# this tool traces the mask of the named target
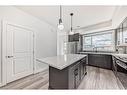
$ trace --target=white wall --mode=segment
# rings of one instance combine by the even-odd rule
[[[67,49],[66,51],[67,47],[66,45],[65,47],[65,42],[67,44],[68,39],[67,32],[63,31],[56,30],[58,31],[57,34],[57,55],[62,55],[67,53]]]
[[[1,62],[2,60],[1,61],[2,56],[1,55],[2,55],[1,50],[1,33],[0,31],[0,86],[2,83],[2,66]]]
[[[127,16],[127,6],[120,6],[118,7],[117,7],[112,18],[112,26],[113,28],[117,28],[120,24]]]
[[[127,6],[119,6],[115,11],[115,12],[112,18],[112,27],[114,28],[118,28],[118,27],[123,20],[127,17]],[[127,46],[126,48],[124,47],[119,47],[119,51],[121,48],[124,52],[124,49],[127,54]]]
[[[81,34],[85,34],[95,32],[107,30],[112,29],[112,20],[107,20],[109,21],[106,21],[98,23],[84,27],[78,30],[81,30],[79,31]],[[77,30],[77,32],[78,32],[78,31]]]
[[[100,31],[111,29],[113,29],[117,28],[120,24],[127,16],[127,6],[117,6],[112,17],[112,22],[111,26],[99,28],[99,29],[92,30],[88,31],[84,31],[83,29],[78,30],[79,32],[83,34],[95,32]]]
[[[109,27],[105,27],[93,30],[85,31],[83,29],[79,30],[76,31],[82,34],[85,34],[92,33],[100,31],[108,30],[112,29],[112,26],[107,26]]]
[[[0,7],[0,21],[4,20],[17,24],[22,25],[31,29],[34,31],[35,31],[36,41],[36,56],[37,58],[41,58],[45,57],[52,56],[56,55],[56,37],[57,39],[56,31],[53,27],[43,21],[41,21],[38,19],[18,9],[15,7],[7,6],[5,7]],[[37,62],[36,63],[36,69],[39,70],[39,71],[48,67],[47,65]],[[1,22],[0,25],[1,27]],[[0,30],[1,32],[1,28]]]

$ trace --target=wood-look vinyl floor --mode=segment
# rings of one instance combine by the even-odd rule
[[[90,90],[88,89],[95,90],[100,90],[105,89],[103,90],[112,89],[124,89],[122,85],[119,80],[117,80],[115,76],[111,70],[108,70],[95,67],[87,66],[87,74],[82,81],[78,88],[79,89],[85,89]],[[8,84],[5,86],[0,88],[1,89],[48,89],[49,81],[48,70],[45,71],[34,75],[31,75],[27,77],[21,79]]]

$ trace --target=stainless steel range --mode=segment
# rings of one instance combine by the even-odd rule
[[[114,73],[116,76],[121,82],[125,89],[127,89],[127,57],[115,56],[113,56],[113,69]]]

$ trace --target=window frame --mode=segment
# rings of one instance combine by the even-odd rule
[[[100,35],[109,34],[111,33],[112,37],[111,36],[112,42],[112,44],[111,45],[113,49],[109,52],[114,52],[115,50],[115,29],[111,29],[109,30],[102,31],[91,33],[81,35],[83,36],[82,39],[83,37],[82,46],[82,50],[85,51],[93,51],[93,41],[92,39],[94,38],[92,37],[98,35],[96,36]],[[92,49],[90,50],[84,47],[84,37],[89,37],[90,35],[91,39],[91,47]],[[110,51],[106,49],[102,50],[97,50],[100,51]],[[102,46],[98,47],[96,48],[102,48]],[[103,46],[103,48],[107,47],[105,46],[107,45]]]

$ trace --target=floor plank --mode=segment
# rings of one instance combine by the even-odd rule
[[[95,67],[89,66],[87,66],[87,74],[82,81],[78,88],[79,89],[97,90],[106,89],[104,90],[111,89],[124,89],[122,85],[119,80],[117,80],[115,76],[111,70],[108,70]],[[49,77],[48,72],[49,74],[48,70],[46,70],[42,72],[34,75],[31,75],[27,77],[21,79],[8,84],[5,86],[0,88],[1,89],[48,89],[49,81]]]

